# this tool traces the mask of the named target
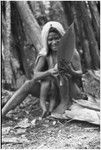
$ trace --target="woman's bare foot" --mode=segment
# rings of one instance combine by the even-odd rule
[[[51,114],[51,112],[49,110],[47,113],[47,116],[50,116]]]
[[[47,116],[47,111],[43,111],[42,116],[42,118],[46,118]]]
[[[42,115],[42,118],[45,118],[51,115],[51,112],[47,111],[44,111]]]

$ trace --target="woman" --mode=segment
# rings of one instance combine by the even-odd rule
[[[2,115],[5,115],[8,111],[17,106],[18,103],[21,103],[28,94],[32,94],[35,97],[39,97],[40,99],[40,105],[43,111],[42,117],[47,117],[45,116],[52,114],[50,113],[54,111],[58,113],[64,113],[65,109],[67,109],[67,105],[68,107],[70,102],[71,98],[80,95],[80,91],[73,77],[81,76],[82,74],[80,59],[80,57],[77,51],[78,50],[75,50],[70,65],[68,65],[68,69],[71,70],[71,74],[72,78],[71,79],[67,78],[63,78],[58,75],[57,62],[57,58],[58,44],[61,38],[65,33],[65,32],[61,24],[57,22],[51,21],[50,21],[43,26],[42,33],[42,37],[43,47],[38,56],[36,60],[34,72],[34,79],[31,79],[34,81],[33,85],[31,80],[26,81],[25,83],[13,96],[4,107],[2,111]],[[23,87],[27,87],[27,84],[29,88],[25,89],[26,92],[23,92],[26,94],[20,94],[23,98],[19,98],[19,93],[20,93],[25,90],[24,89]],[[46,103],[47,99],[49,103],[49,108],[47,108]],[[71,94],[72,92],[72,97],[71,96],[70,92]]]
[[[61,38],[65,33],[65,32],[61,24],[57,22],[51,21],[44,25],[42,32],[42,36],[43,48],[40,52],[36,61],[36,65],[34,71],[34,77],[37,81],[38,80],[38,76],[42,78],[41,79],[39,83],[38,81],[37,84],[40,84],[40,105],[43,111],[42,117],[45,117],[50,114],[57,105],[56,112],[58,112],[63,113],[65,109],[64,107],[68,107],[65,105],[68,105],[70,98],[69,90],[70,86],[72,91],[73,89],[74,94],[73,97],[80,95],[80,91],[76,84],[75,84],[72,79],[70,85],[69,84],[69,80],[67,79],[59,79],[57,67],[57,59],[58,43],[59,43]],[[74,76],[78,75],[81,76],[82,74],[80,59],[78,52],[75,49],[72,60],[72,65],[73,67],[71,67],[71,65],[68,66],[71,71],[76,75]],[[51,99],[49,101],[49,107],[47,111],[46,103],[47,99]],[[32,94],[35,95],[34,88]],[[63,83],[62,87],[60,87],[61,82]],[[65,99],[64,97],[63,95],[65,95]]]
[[[58,71],[56,66],[57,62],[57,52],[58,44],[60,40],[64,33],[65,33],[63,28],[60,23],[56,22],[48,22],[43,28],[42,32],[43,48],[40,52],[38,57],[36,61],[36,65],[34,71],[34,78],[38,80],[38,76],[39,76],[43,77],[44,74],[44,78],[45,79],[41,79],[40,84],[41,85],[40,90],[40,105],[43,111],[42,117],[46,117],[47,115],[51,114],[51,113],[56,105],[59,104],[60,100],[59,101],[60,97],[56,95],[58,95],[59,91],[59,89],[57,85],[56,78],[54,76],[58,75]],[[49,107],[47,111],[46,102],[48,98],[49,100]],[[58,101],[57,102],[57,97],[58,97]],[[34,92],[33,90],[33,94],[34,96]],[[58,28],[60,29],[57,29]]]

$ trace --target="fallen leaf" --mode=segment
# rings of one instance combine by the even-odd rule
[[[2,127],[2,134],[8,134],[11,128],[12,127]]]
[[[49,127],[49,125],[47,124],[42,124],[44,125],[42,126]]]
[[[53,125],[57,124],[56,123],[56,121],[53,121]]]
[[[20,134],[25,133],[26,129],[22,129],[21,128],[17,129],[17,130],[16,134]]]
[[[21,143],[21,141],[19,141],[19,139],[15,137],[11,138],[3,138],[2,140],[2,144],[9,143]]]
[[[30,141],[25,137],[19,138],[13,137],[11,138],[3,138],[2,140],[2,144],[13,143],[18,144],[19,142],[19,144],[24,142],[27,143]]]
[[[36,125],[36,121],[38,120],[35,119],[31,121],[31,123],[34,127]]]
[[[26,128],[30,126],[32,124],[28,123],[28,119],[26,118],[24,119],[17,124],[14,128],[20,128],[18,127],[22,128]]]

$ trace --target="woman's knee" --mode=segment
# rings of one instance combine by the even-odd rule
[[[56,83],[53,81],[51,81],[51,91],[55,91],[56,89]]]
[[[41,84],[41,88],[45,88],[43,89],[48,88],[50,87],[50,81],[46,80],[48,81],[42,81]]]
[[[27,85],[30,85],[31,81],[32,80],[29,80],[25,81],[26,86]]]
[[[49,93],[48,93],[50,89],[50,82],[48,81],[44,81],[42,82],[41,83],[41,88],[40,93],[40,97],[46,99],[46,97],[47,97]]]

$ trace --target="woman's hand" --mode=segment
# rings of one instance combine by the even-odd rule
[[[58,70],[55,66],[54,68],[48,70],[48,72],[51,74],[49,75],[56,76],[58,75]]]
[[[82,75],[82,71],[80,70],[75,71],[70,63],[69,65],[68,63],[68,70],[70,74],[76,77],[81,77]]]
[[[69,72],[71,73],[75,71],[72,66],[70,62],[67,67]]]

